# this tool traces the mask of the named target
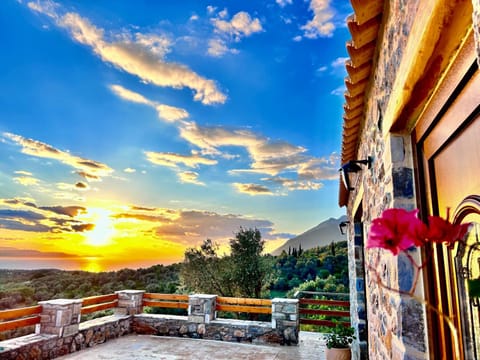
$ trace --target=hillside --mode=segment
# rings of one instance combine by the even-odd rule
[[[289,248],[299,248],[299,244],[305,250],[314,248],[320,246],[324,246],[328,245],[332,242],[345,241],[347,236],[340,234],[339,227],[339,223],[346,220],[347,216],[343,216],[337,219],[331,218],[295,237],[289,240],[283,245],[272,252],[271,255],[277,256],[281,254],[284,249],[287,253]]]

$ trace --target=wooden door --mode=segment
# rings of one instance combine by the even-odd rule
[[[465,63],[449,77],[456,80],[439,91],[438,98],[432,101],[434,108],[425,112],[425,118],[421,118],[414,132],[416,146],[421,213],[424,218],[430,214],[446,217],[450,210],[450,221],[480,223],[480,74],[475,58],[470,56]],[[442,243],[424,251],[429,261],[425,271],[426,295],[429,302],[437,308],[439,312],[429,311],[428,316],[431,359],[479,359],[479,341],[480,334],[478,314],[478,307],[468,293],[468,277],[479,276],[477,260],[480,252],[477,243],[479,227],[474,225],[468,237],[469,246],[465,247],[458,244],[450,248]]]

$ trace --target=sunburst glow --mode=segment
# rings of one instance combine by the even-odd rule
[[[111,214],[110,210],[99,208],[90,208],[85,216],[87,220],[94,224],[95,226],[93,229],[84,233],[85,238],[87,244],[95,246],[104,246],[110,244],[115,233],[114,225],[112,221]]]

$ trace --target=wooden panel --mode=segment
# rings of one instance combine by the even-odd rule
[[[259,307],[255,306],[233,305],[227,305],[217,304],[216,306],[216,310],[218,311],[237,312],[252,313],[271,314],[271,307]]]
[[[272,303],[270,299],[265,299],[245,298],[223,297],[217,297],[217,303],[224,304],[229,304],[256,305],[271,306]]]
[[[344,326],[348,327],[352,326],[350,322],[342,322],[326,320],[311,319],[307,319],[301,318],[300,320],[300,324],[304,324],[315,325],[320,326],[333,327],[333,328],[337,326],[337,324],[340,324]]]
[[[365,23],[360,25],[355,21],[347,20],[347,24],[351,34],[352,38],[353,46],[358,49],[368,44],[373,41],[377,38],[380,24],[381,20],[381,17],[373,18]]]
[[[352,42],[347,42],[347,50],[350,56],[350,61],[354,67],[358,67],[366,63],[371,61],[374,55],[376,45],[376,41],[373,41],[360,48],[356,48]]]
[[[299,312],[300,314],[317,315],[335,316],[338,317],[350,317],[350,311],[327,310],[315,309],[303,308],[300,308]]]
[[[95,296],[84,298],[82,300],[82,306],[85,307],[90,305],[113,301],[119,298],[117,294],[109,294],[107,295]]]
[[[143,300],[143,306],[157,307],[164,308],[171,308],[184,309],[188,309],[188,303],[182,302],[175,302],[161,301],[157,301]]]
[[[369,62],[359,67],[354,67],[350,65],[347,62],[346,69],[349,75],[349,81],[353,83],[355,83],[360,82],[369,78],[370,76],[372,66],[371,62]]]
[[[300,304],[304,304],[325,305],[332,306],[349,307],[351,302],[347,301],[335,300],[330,300],[310,299],[303,298],[301,299],[300,300]]]
[[[415,128],[416,137],[420,140],[424,136],[443,106],[448,100],[467,72],[476,59],[475,44],[473,34],[471,34],[464,45],[451,69],[443,81],[434,97],[428,104]]]
[[[168,300],[187,301],[189,300],[189,296],[184,294],[171,294],[151,293],[145,293],[143,296],[144,299],[153,299]]]
[[[346,79],[345,77],[345,84],[347,88],[348,94],[351,96],[356,96],[365,93],[366,87],[368,83],[368,79],[366,79],[362,81],[354,83],[347,77]]]
[[[465,129],[446,147],[435,157],[433,161],[435,172],[436,185],[438,190],[437,195],[438,212],[442,216],[446,216],[447,208],[455,209],[465,197],[474,194],[480,194],[480,178],[479,174],[480,160],[480,113],[476,119]]]
[[[15,320],[3,322],[0,323],[0,332],[17,329],[22,327],[29,326],[37,324],[39,324],[41,320],[41,316],[32,316],[34,317],[29,317],[22,319]]]
[[[6,320],[19,318],[27,316],[36,314],[40,314],[42,311],[42,306],[40,305],[36,305],[38,306],[27,307],[15,309],[12,309],[0,311],[0,320]]]
[[[384,2],[383,0],[351,0],[351,4],[354,10],[355,16],[355,20],[360,24],[365,22],[383,12]]]
[[[108,309],[117,307],[118,303],[118,300],[117,300],[106,303],[92,305],[84,307],[81,308],[81,314],[86,314],[94,312]]]
[[[480,103],[480,73],[478,70],[473,78],[462,91],[459,96],[445,114],[441,121],[432,132],[425,141],[424,146],[425,156],[429,158],[442,146],[445,144],[448,139],[454,132],[477,108]]]

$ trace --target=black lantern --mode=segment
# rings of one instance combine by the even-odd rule
[[[344,235],[345,235],[349,224],[348,221],[343,221],[339,223],[339,229],[341,234]]]
[[[369,170],[374,159],[370,156],[366,159],[362,160],[353,160],[346,162],[348,163],[343,164],[339,171],[342,171],[342,177],[346,188],[349,191],[354,189],[353,184],[355,179],[356,173],[362,170],[362,167],[359,165],[366,165]]]

